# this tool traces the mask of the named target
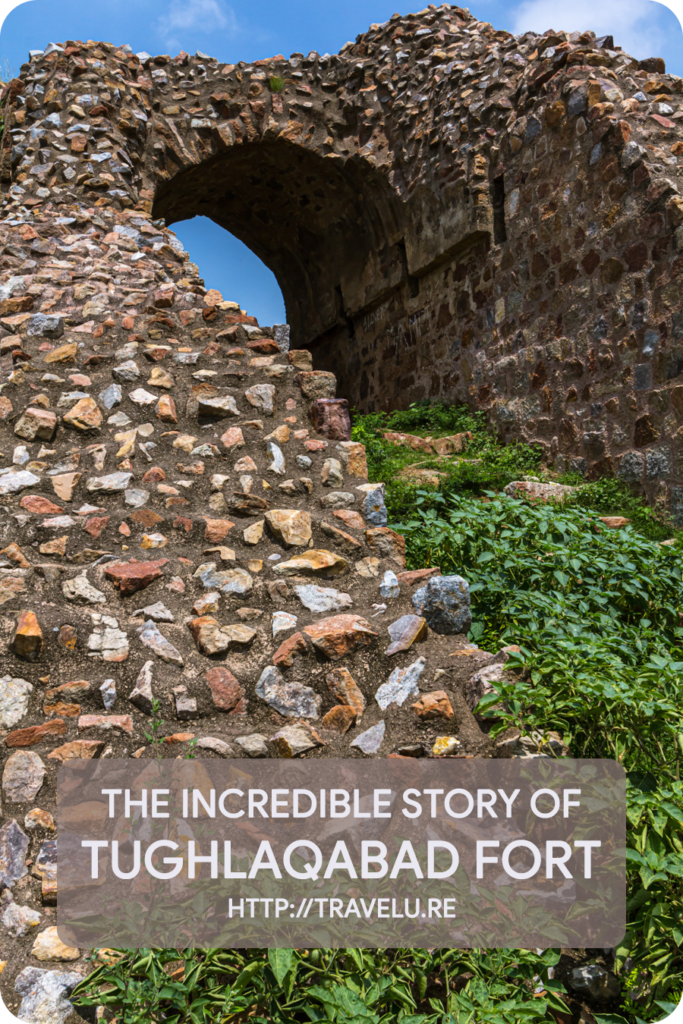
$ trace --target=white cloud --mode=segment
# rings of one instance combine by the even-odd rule
[[[232,8],[218,0],[172,0],[166,13],[157,23],[158,30],[170,48],[180,48],[191,32],[195,37],[197,33],[208,36],[221,30],[228,35],[234,35],[238,30],[237,18]]]
[[[584,31],[591,28],[599,36],[609,34],[613,35],[615,43],[628,53],[640,59],[658,54],[667,41],[665,33],[659,22],[662,5],[648,0],[574,0],[570,3],[565,0],[523,0],[515,13],[513,32],[520,33],[528,31],[543,32],[550,28],[560,31]]]

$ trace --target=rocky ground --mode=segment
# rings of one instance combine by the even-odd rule
[[[196,284],[197,308],[176,312],[166,303],[171,288],[158,288],[141,311],[76,323],[69,315],[22,313],[2,319],[1,470],[0,625],[5,674],[0,681],[4,819],[0,834],[1,909],[4,998],[10,1008],[54,997],[89,969],[82,950],[65,947],[56,936],[55,780],[60,763],[73,757],[227,757],[510,756],[516,736],[493,745],[471,713],[479,698],[503,670],[506,654],[485,653],[466,640],[470,620],[468,586],[458,577],[441,577],[438,567],[406,573],[403,538],[388,527],[382,485],[368,483],[364,447],[350,441],[347,401],[336,398],[334,376],[313,370],[308,351],[288,351],[287,330],[262,328],[223,297]],[[85,244],[94,247],[93,218],[115,228],[116,213],[92,209],[79,211]],[[25,214],[16,212],[0,226],[5,237],[25,233]],[[40,255],[41,269],[66,260]]]

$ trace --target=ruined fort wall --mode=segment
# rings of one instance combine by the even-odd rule
[[[682,80],[666,73],[661,59],[639,62],[590,33],[515,37],[476,20],[461,9],[444,5],[374,26],[337,55],[299,54],[225,66],[205,55],[137,56],[106,44],[67,43],[34,57],[10,89],[1,168],[5,191],[14,183],[31,192],[42,186],[63,199],[105,200],[173,222],[198,214],[208,215],[243,239],[274,271],[282,287],[294,344],[310,347],[317,367],[334,371],[352,404],[364,410],[440,398],[485,409],[502,435],[540,442],[551,465],[593,475],[614,472],[670,506],[683,522],[683,472],[678,455],[682,314],[678,283],[683,206],[678,184]],[[173,309],[188,309],[197,301],[198,277],[194,270],[173,296]],[[15,274],[17,260],[7,251],[3,269]],[[67,289],[72,317],[82,312]],[[155,303],[149,289],[135,301]],[[11,301],[25,291],[15,284]]]

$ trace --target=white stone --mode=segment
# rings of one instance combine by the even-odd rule
[[[352,607],[353,603],[350,595],[332,588],[324,588],[311,584],[294,586],[294,591],[301,602],[306,608],[315,613],[322,613],[341,610]]]
[[[296,616],[286,612],[280,611],[273,612],[272,623],[272,634],[275,638],[280,632],[288,632],[295,628],[298,620]]]
[[[91,478],[87,481],[86,488],[90,493],[97,492],[115,493],[125,491],[133,478],[133,474],[129,472],[115,472],[115,473],[100,477]],[[0,480],[0,485],[2,484],[2,480]]]
[[[8,675],[0,678],[0,727],[10,728],[17,724],[27,712],[29,699],[33,687],[31,683],[21,678],[13,678]]]
[[[380,686],[375,695],[377,702],[382,710],[393,704],[401,707],[407,699],[419,695],[418,681],[426,665],[425,657],[419,657],[415,662],[403,669],[397,668],[392,672],[387,683]]]
[[[107,603],[107,599],[103,592],[98,590],[89,582],[84,574],[82,574],[62,584],[62,591],[67,600],[76,602],[80,602],[93,605]]]

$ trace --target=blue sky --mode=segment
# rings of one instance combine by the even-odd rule
[[[134,51],[176,54],[181,48],[192,53],[199,49],[227,62],[309,51],[334,52],[374,22],[383,22],[397,11],[404,14],[425,6],[425,0],[346,0],[342,4],[324,0],[231,0],[113,0],[97,3],[87,0],[30,0],[9,13],[0,34],[0,72],[8,68],[16,73],[31,49],[42,49],[50,40],[91,39],[130,44]],[[673,12],[653,0],[540,0],[472,0],[469,5],[474,16],[511,31],[593,29],[599,34],[613,33],[616,44],[640,59],[655,55],[664,56],[669,71],[683,76],[683,32]],[[173,226],[199,267],[208,287],[216,287],[266,324],[284,321],[284,309],[278,285],[270,271],[242,243],[208,220],[200,218]]]

